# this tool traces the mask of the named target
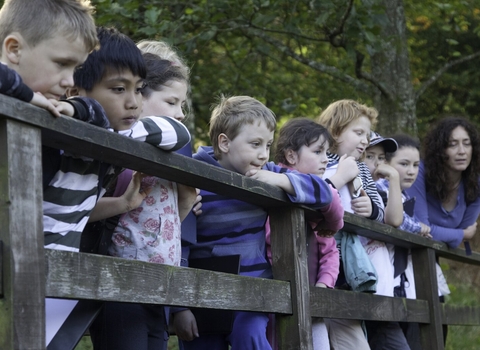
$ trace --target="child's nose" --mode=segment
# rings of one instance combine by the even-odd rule
[[[185,116],[182,108],[180,108],[177,112],[174,117],[175,119],[181,122],[182,121],[185,119]]]
[[[260,152],[259,154],[259,158],[262,159],[267,159],[269,155],[269,150],[267,148],[263,148]]]
[[[139,106],[142,107],[141,102],[141,96],[140,99],[139,99],[135,92],[132,92],[127,94],[125,104],[127,109],[137,109]]]
[[[74,83],[73,70],[72,72],[68,72],[65,74],[63,76],[60,82],[60,86],[61,86],[65,88],[74,87]]]

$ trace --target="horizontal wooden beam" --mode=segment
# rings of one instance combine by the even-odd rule
[[[348,319],[369,320],[429,323],[428,303],[423,300],[416,300],[381,296],[365,293],[359,293],[350,291],[336,290],[314,287],[310,287],[311,316],[315,317],[338,318]]]
[[[72,118],[63,117],[55,118],[44,110],[15,99],[0,95],[1,115],[13,119],[36,126],[42,129],[42,137],[44,145],[72,152],[103,161],[115,165],[137,170],[169,180],[200,188],[263,206],[284,206],[289,202],[285,193],[279,188],[241,175],[236,173],[195,160],[173,152],[166,152],[146,143],[137,141]]]
[[[45,249],[46,265],[46,295],[50,297],[143,303],[221,309],[227,309],[288,314],[292,314],[290,283],[281,281],[241,276],[210,271],[164,265],[97,255]]]
[[[444,303],[442,313],[442,323],[450,325],[473,325],[480,326],[480,307],[464,306],[457,306],[445,304]]]

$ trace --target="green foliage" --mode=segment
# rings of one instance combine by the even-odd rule
[[[232,0],[194,0],[165,2],[152,0],[93,0],[97,7],[97,24],[114,25],[136,40],[147,38],[166,40],[178,48],[192,66],[192,94],[197,134],[207,142],[206,137],[210,107],[219,95],[251,95],[266,103],[281,119],[299,116],[314,117],[333,100],[344,98],[360,99],[371,105],[379,95],[375,81],[389,88],[396,82],[367,80],[358,74],[374,74],[371,57],[388,52],[385,45],[396,42],[384,30],[391,24],[383,0],[317,0],[311,1],[265,0],[236,1]],[[434,1],[415,2],[410,0],[405,2],[412,79],[407,73],[397,79],[412,80],[412,87],[419,87],[444,64],[479,50],[472,40],[479,32],[474,1],[455,0],[443,3]],[[419,100],[419,129],[421,134],[432,120],[441,116],[440,111],[466,114],[478,119],[478,88],[474,88],[476,76],[472,71],[475,61],[452,67]],[[393,99],[388,100],[394,109],[401,105],[404,92],[393,89]]]
[[[408,26],[412,34],[409,40],[411,53],[411,64],[415,85],[419,85],[421,81],[425,81],[443,65],[456,59],[480,51],[480,3],[475,7],[471,1],[450,1],[446,3],[440,3],[433,1],[408,3],[407,10],[410,14]],[[480,87],[479,82],[480,74],[477,68],[480,60],[478,56],[477,58],[452,67],[442,75],[420,99],[417,105],[419,133],[423,134],[433,121],[445,115],[463,115],[467,116],[480,126]]]
[[[464,264],[442,259],[441,260],[441,266],[449,285],[451,294],[446,297],[446,303],[451,305],[464,306],[473,306],[478,307],[478,295],[480,291],[480,286],[478,283],[479,272],[477,267],[473,265],[468,266]],[[454,350],[459,349],[472,350],[480,348],[480,326],[449,326],[447,339],[446,350]]]

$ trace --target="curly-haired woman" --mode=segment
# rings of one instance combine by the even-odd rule
[[[416,197],[415,213],[419,220],[430,227],[433,239],[445,242],[449,247],[456,248],[464,241],[472,238],[475,234],[477,226],[476,221],[480,213],[480,136],[475,126],[464,118],[456,117],[450,117],[441,120],[429,131],[424,141],[423,150],[423,160],[421,164],[418,177],[413,185],[407,192],[412,197]]]

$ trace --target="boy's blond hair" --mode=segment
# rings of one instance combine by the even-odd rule
[[[331,103],[320,115],[317,119],[317,122],[327,128],[327,129],[335,140],[339,137],[347,126],[352,122],[363,116],[368,118],[370,121],[373,129],[377,122],[378,112],[375,108],[366,106],[353,100],[345,99]],[[337,147],[336,143],[335,145],[330,145],[330,150],[335,154]]]
[[[98,42],[94,20],[92,16],[94,9],[91,5],[90,0],[6,0],[0,11],[0,43],[3,43],[6,37],[12,33],[17,32],[26,40],[27,44],[33,47],[43,41],[60,34],[71,40],[82,38],[88,53],[97,47]],[[0,45],[0,54],[2,49]]]
[[[223,133],[232,141],[240,132],[243,125],[250,124],[254,124],[263,121],[270,131],[274,131],[276,127],[276,123],[275,114],[261,102],[249,96],[235,96],[227,98],[222,95],[219,102],[215,107],[212,112],[210,120],[209,136],[213,147],[214,153],[217,159],[221,159],[221,154],[218,143],[218,136]]]

